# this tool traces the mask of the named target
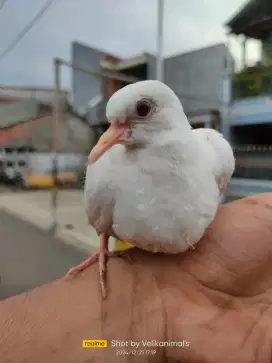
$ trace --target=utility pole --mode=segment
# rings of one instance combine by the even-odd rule
[[[227,57],[225,57],[223,67],[222,66],[221,85],[222,89],[221,90],[221,111],[220,109],[221,117],[221,132],[228,141],[230,141],[231,110],[232,106],[232,65],[230,61]]]
[[[157,80],[164,82],[164,72],[163,51],[163,28],[164,22],[164,0],[158,0],[158,6],[157,15],[158,13],[157,20],[157,50],[156,71],[156,76]]]
[[[52,183],[53,181],[52,190],[52,200],[51,204],[52,216],[52,229],[53,233],[56,229],[57,225],[57,206],[59,186],[58,173],[58,158],[60,138],[60,130],[61,108],[61,100],[60,81],[60,77],[61,61],[58,59],[54,59],[54,66],[55,88],[55,97],[54,114],[53,135],[53,139],[52,152],[53,150],[52,159]]]

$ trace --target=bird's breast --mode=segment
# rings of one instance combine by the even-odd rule
[[[196,179],[189,180],[185,177],[175,174],[169,180],[169,175],[163,179],[163,174],[149,173],[138,173],[131,171],[124,176],[124,182],[121,187],[117,189],[113,219],[113,229],[120,238],[129,242],[141,248],[155,252],[166,252],[175,253],[185,251],[188,247],[188,241],[194,242],[200,239],[204,231],[213,218],[215,214],[218,204],[218,195],[216,200],[216,190],[210,190],[209,186],[203,180],[200,182]]]

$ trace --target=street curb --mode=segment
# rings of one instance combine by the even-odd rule
[[[0,205],[0,209],[3,210],[12,215],[41,229],[45,231],[49,230],[50,227],[52,223],[51,221],[46,222],[46,221],[44,220],[48,218],[37,218],[37,216],[36,215],[35,219],[27,213],[23,214],[17,210],[6,205],[2,205],[4,204]]]
[[[91,253],[92,251],[97,249],[98,245],[98,243],[94,243],[92,240],[90,243],[90,238],[88,238],[80,233],[68,230],[66,228],[62,227],[58,227],[55,234],[55,238],[61,239],[63,242],[76,248],[84,252]]]
[[[81,233],[69,230],[62,226],[56,228],[54,235],[55,238],[61,240],[62,242],[72,246],[84,252],[90,253],[94,250],[99,246],[99,241],[96,242],[91,239],[91,237],[87,237]],[[50,231],[52,224],[52,220],[46,216],[40,218],[36,218],[38,213],[24,213],[24,214],[20,212],[16,209],[9,206],[3,203],[0,203],[0,210],[3,210],[12,215],[44,231]]]

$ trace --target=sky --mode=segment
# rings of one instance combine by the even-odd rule
[[[129,57],[144,52],[156,53],[157,0],[57,0],[55,4],[35,25],[10,53],[0,61],[0,85],[53,86],[53,73],[52,58],[57,57],[70,61],[71,57],[71,41],[77,41],[122,57]],[[188,1],[176,0],[165,0],[164,15],[164,57],[220,42],[227,42],[225,23],[233,16],[247,0],[192,0]],[[0,56],[9,44],[45,4],[48,0],[7,0],[0,12]],[[248,64],[254,63],[259,58],[259,44],[250,40],[248,47]],[[237,37],[231,37],[229,45],[234,57],[239,62],[241,58],[241,46]],[[67,69],[63,73],[62,87],[70,87],[70,73]]]

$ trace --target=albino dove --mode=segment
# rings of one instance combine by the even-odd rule
[[[222,195],[232,175],[235,165],[233,153],[229,144],[217,131],[210,129],[202,129],[192,130],[177,96],[169,87],[158,81],[143,81],[127,86],[116,92],[108,101],[106,113],[110,126],[90,153],[85,184],[85,192],[86,210],[89,222],[101,237],[101,249],[80,265],[71,269],[67,275],[73,275],[89,266],[98,259],[102,294],[106,296],[105,277],[109,235],[124,240],[137,247],[153,252],[180,253],[195,245],[201,238],[204,232],[215,216]]]

